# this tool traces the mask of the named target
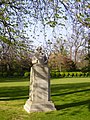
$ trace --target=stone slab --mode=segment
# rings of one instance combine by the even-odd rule
[[[49,73],[49,70],[47,66],[43,66],[38,64],[36,66],[35,64],[32,68],[33,74],[34,77],[31,77],[32,84],[30,86],[30,93],[31,91],[30,96],[32,101],[37,102],[44,102],[46,99],[47,101],[50,100],[50,81],[48,73]]]
[[[57,110],[56,109],[54,105],[51,101],[47,101],[43,103],[38,102],[38,103],[33,102],[28,99],[26,102],[25,106],[24,104],[24,108],[28,113],[35,112],[43,112],[44,111],[45,112]]]

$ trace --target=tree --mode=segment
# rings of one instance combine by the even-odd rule
[[[79,55],[80,57],[80,54],[84,51],[82,50],[86,51],[83,53],[87,54],[86,46],[88,43],[87,39],[88,33],[89,32],[87,32],[88,31],[90,26],[89,13],[89,6],[90,8],[89,3],[90,3],[89,0],[72,0],[74,1],[70,1],[72,2],[68,4],[68,9],[69,7],[68,12],[70,13],[71,19],[72,23],[71,21],[72,27],[72,32],[71,37],[69,34],[70,38],[69,36],[68,41],[67,43],[70,48],[69,47],[70,51],[70,56],[72,60],[73,58],[76,64],[81,61]],[[86,32],[86,30],[87,28],[87,30]]]
[[[27,37],[26,32],[27,28],[30,28],[32,31],[32,27],[33,25],[35,29],[36,28],[38,23],[42,24],[43,25],[44,37],[47,45],[46,36],[46,30],[47,26],[51,27],[53,32],[55,29],[55,28],[59,26],[66,27],[65,25],[65,21],[67,21],[71,19],[71,23],[69,24],[73,23],[73,32],[72,37],[74,38],[70,38],[74,41],[72,43],[73,45],[74,42],[75,50],[75,63],[77,60],[77,56],[76,58],[80,45],[81,47],[84,43],[87,44],[85,37],[82,36],[85,36],[84,32],[82,32],[82,29],[87,28],[88,30],[90,26],[89,9],[90,7],[89,2],[90,4],[89,0],[65,0],[1,0],[0,3],[0,38],[1,42],[0,43],[1,55],[6,54],[6,56],[8,52],[11,48],[17,48],[16,53],[18,56],[18,52],[17,51],[21,52],[21,49],[26,49],[27,51],[31,49],[30,46],[31,45],[29,40],[28,39],[28,35]],[[66,46],[62,45],[60,49],[62,52],[66,52]],[[58,43],[62,42],[62,40],[60,38]],[[55,39],[50,40],[54,43],[54,41]],[[63,40],[63,44],[66,44],[65,40],[64,42]],[[72,45],[71,45],[70,46],[72,50]],[[83,38],[83,42],[81,41]],[[61,31],[60,34],[62,34]],[[51,50],[53,48],[52,46]],[[26,47],[27,45],[27,49]]]
[[[26,71],[29,71],[32,64],[31,63],[31,54],[28,49],[26,45],[20,41],[19,42],[19,46],[18,44],[16,45],[12,45],[8,46],[8,44],[1,42],[0,49],[0,72],[4,73],[5,72],[9,74],[7,75],[11,75],[15,72],[19,73],[17,74],[22,74]]]
[[[29,0],[31,1],[25,0],[16,0],[18,1],[12,0],[1,0],[0,5],[0,11],[1,9],[0,16],[1,14],[0,21],[0,26],[2,26],[2,34],[3,32],[5,33],[7,32],[6,38],[5,40],[5,35],[2,37],[0,37],[3,41],[6,41],[11,42],[7,40],[8,36],[9,38],[15,40],[15,38],[13,37],[16,33],[16,36],[21,34],[20,33],[20,29],[24,30],[23,27],[27,27],[32,24],[38,23],[38,21],[42,21],[41,22],[44,26],[49,25],[54,28],[57,25],[65,26],[64,25],[63,23],[59,23],[62,21],[59,21],[64,19],[67,20],[67,13],[73,20],[76,16],[79,22],[87,27],[89,27],[90,20],[89,17],[89,8],[90,8],[89,4],[89,0],[72,0],[74,1],[68,0],[33,0]],[[77,12],[75,12],[76,10],[77,8]],[[19,29],[16,28],[21,28]]]
[[[44,27],[42,28],[45,28],[45,26],[49,25],[54,28],[57,24],[63,26],[65,25],[59,21],[59,23],[58,24],[58,20],[63,19],[67,19],[65,15],[65,12],[63,6],[67,9],[65,5],[66,2],[65,1],[57,0],[29,0],[31,1],[25,0],[16,0],[18,1],[12,0],[1,0],[0,5],[0,11],[1,9],[0,16],[1,14],[0,20],[1,32],[0,39],[5,42],[9,44],[11,44],[11,41],[15,41],[17,36],[22,38],[21,32],[22,33],[25,32],[24,36],[23,37],[25,37],[26,32],[22,30],[25,30],[25,26],[26,27],[34,25],[36,26],[37,23],[41,21]]]
[[[69,58],[68,57],[61,54],[62,53],[56,52],[58,53],[52,53],[49,58],[49,64],[50,70],[57,70],[61,72],[62,71],[75,71],[76,69],[75,63]]]
[[[15,1],[16,0],[1,0],[0,5],[0,39],[4,42],[10,45],[10,43],[11,45],[13,40],[15,45],[15,41],[19,39],[22,38],[24,38],[25,37],[24,32],[25,32],[23,28],[23,27],[27,27],[23,24],[27,24],[22,22],[25,21],[25,13],[27,12],[25,8],[25,4],[24,2],[26,1],[22,0],[23,1],[19,0]],[[18,39],[17,38],[18,36]]]

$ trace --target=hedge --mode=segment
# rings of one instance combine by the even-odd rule
[[[56,71],[52,71],[50,72],[51,78],[56,78],[69,77],[90,77],[90,72],[61,72],[54,70]]]
[[[60,72],[56,70],[52,70],[51,72],[50,70],[50,74],[51,78],[58,78],[71,77],[90,77],[90,72]],[[9,73],[5,72],[1,73],[0,71],[0,77],[5,77],[14,76],[15,77],[20,76],[24,76],[25,78],[30,76],[30,72],[26,72],[21,75],[21,73],[14,72],[11,76]]]

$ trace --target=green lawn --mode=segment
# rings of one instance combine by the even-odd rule
[[[52,79],[51,82],[51,99],[54,103],[57,110],[56,111],[48,112],[44,112],[32,113],[28,114],[25,110],[24,112],[23,106],[28,98],[29,84],[29,79],[16,78],[6,79],[2,78],[4,79],[0,79],[0,120],[89,120],[90,118],[90,78],[74,78]]]

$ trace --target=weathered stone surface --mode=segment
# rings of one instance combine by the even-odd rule
[[[37,103],[30,101],[29,98],[26,102],[26,105],[25,103],[24,108],[28,113],[33,112],[40,112],[45,111],[43,112],[52,111],[56,110],[53,103],[51,101],[43,102],[37,102],[39,103],[35,102]]]
[[[29,99],[27,100],[25,106],[24,104],[24,108],[28,113],[31,112],[45,111],[49,111],[56,110],[53,103],[50,100],[50,79],[49,70],[47,65],[45,61],[46,61],[46,57],[45,60],[44,62],[43,56],[44,58],[45,56],[42,55],[42,57],[40,57],[41,55],[37,57],[35,59],[35,56],[33,62],[32,60],[33,65],[31,69],[30,84],[30,88]]]

